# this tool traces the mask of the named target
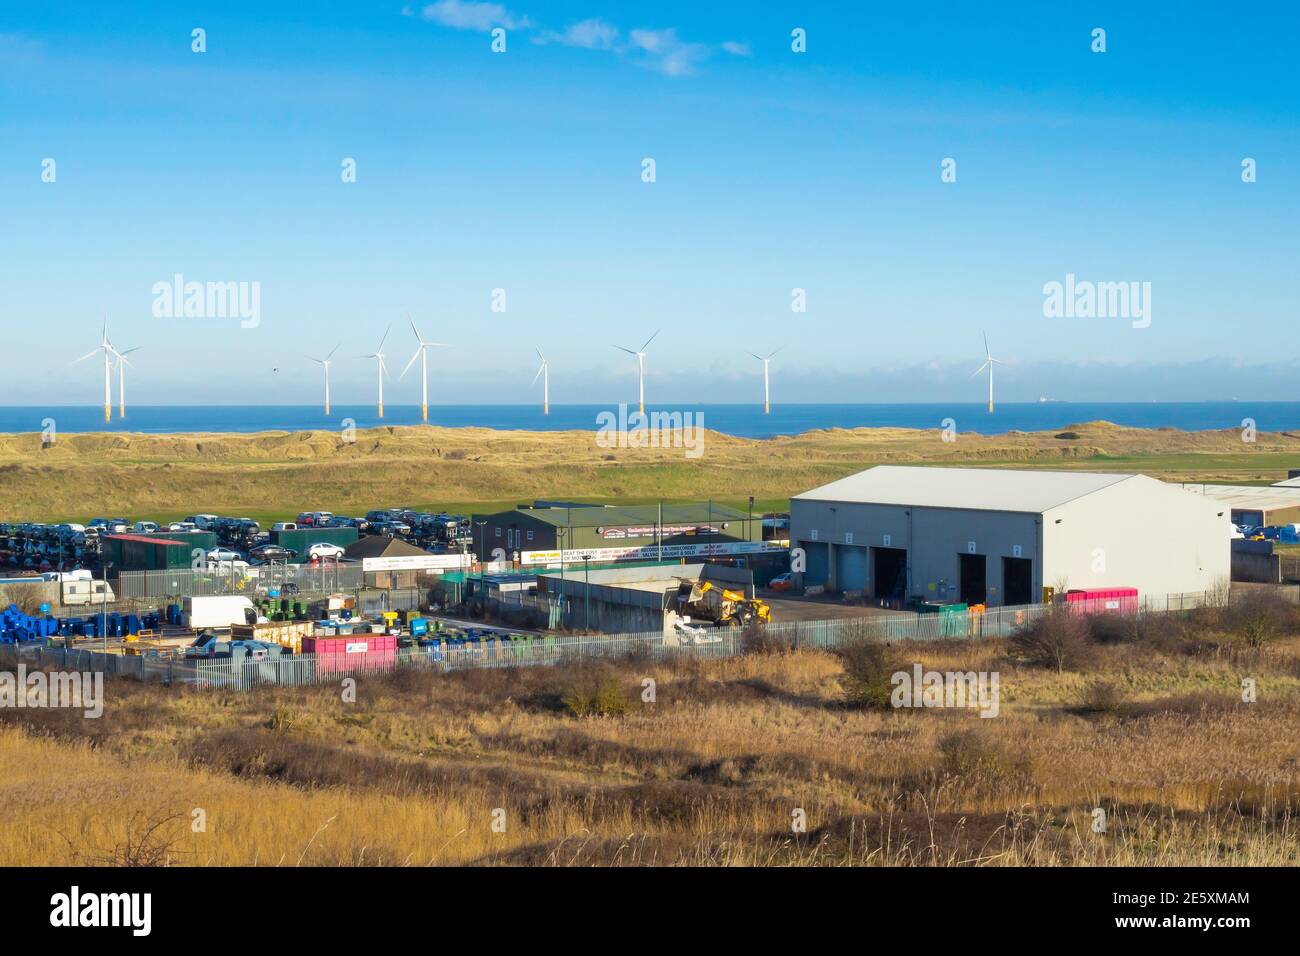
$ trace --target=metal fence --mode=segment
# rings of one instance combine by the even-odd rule
[[[73,649],[53,646],[10,644],[0,644],[0,660],[15,666],[21,662],[30,669],[45,668],[86,673],[103,673],[107,676],[128,676],[143,680],[157,680],[165,683],[178,682],[195,682],[200,675],[194,661],[146,656],[113,654],[81,648]]]
[[[301,594],[318,595],[361,588],[364,583],[363,570],[357,566],[321,564],[314,568],[308,565],[279,565],[251,568],[246,572],[232,569],[213,572],[189,569],[123,572],[118,575],[116,589],[119,600],[154,600],[177,599],[187,596],[246,595],[265,594],[272,590],[283,590],[286,585],[293,585]]]
[[[399,650],[395,656],[376,665],[373,660],[342,667],[335,661],[319,662],[314,655],[290,655],[258,661],[190,660],[108,654],[87,650],[0,644],[0,650],[7,659],[60,669],[88,671],[212,687],[246,689],[258,684],[311,685],[363,674],[383,673],[411,666],[445,671],[474,668],[552,665],[582,659],[642,656],[655,660],[686,655],[714,658],[743,654],[748,637],[741,628],[706,628],[693,636],[661,633],[564,635],[520,634]],[[1051,612],[1052,606],[1040,604],[991,608],[981,614],[957,614],[893,612],[871,616],[768,624],[761,629],[766,641],[799,648],[834,649],[859,640],[918,641],[1003,637]],[[1224,603],[1224,595],[1209,592],[1148,597],[1139,602],[1138,615],[1174,613]]]

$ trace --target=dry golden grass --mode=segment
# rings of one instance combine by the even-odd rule
[[[142,847],[176,864],[606,864],[810,865],[914,864],[1151,865],[1193,864],[1294,865],[1300,861],[1296,814],[1300,801],[1300,640],[1291,638],[1254,652],[1225,644],[1167,653],[1139,644],[1105,646],[1089,675],[1019,667],[1001,642],[897,646],[900,658],[941,670],[999,670],[1002,684],[1001,716],[981,720],[974,711],[868,711],[845,703],[840,659],[816,651],[712,661],[636,661],[438,674],[415,670],[359,680],[357,703],[344,704],[336,687],[264,688],[248,694],[110,681],[104,718],[88,721],[68,711],[0,711],[0,795],[14,812],[0,820],[0,865],[137,861]],[[562,702],[575,686],[613,680],[629,702],[623,716],[572,718]],[[1089,714],[1080,705],[1087,682],[1101,679],[1119,688],[1113,710]],[[1259,681],[1259,702],[1240,702],[1242,676]],[[1096,806],[1109,815],[1104,835],[1089,828]],[[206,831],[190,830],[194,807],[206,811]],[[807,833],[791,832],[794,810],[806,812]],[[640,699],[646,677],[657,682],[653,705]],[[505,810],[505,832],[492,830],[496,808]]]
[[[102,513],[167,518],[201,509],[263,518],[293,516],[299,507],[327,508],[343,514],[396,503],[414,505],[512,502],[537,497],[653,499],[696,498],[742,501],[748,494],[770,502],[878,463],[1015,464],[1019,466],[1143,471],[1161,477],[1195,480],[1279,480],[1300,451],[1300,435],[1261,432],[1253,444],[1244,444],[1237,431],[1195,432],[1123,428],[1102,422],[1072,426],[1064,432],[1020,433],[986,437],[963,433],[955,443],[941,441],[937,421],[935,430],[883,429],[824,430],[766,440],[742,439],[708,431],[702,457],[688,460],[680,449],[606,449],[596,446],[594,432],[504,432],[481,428],[387,427],[360,431],[351,445],[332,432],[149,435],[120,433],[66,435],[45,449],[38,434],[0,435],[0,515],[6,520],[69,520]],[[93,463],[93,485],[87,483],[87,463]]]

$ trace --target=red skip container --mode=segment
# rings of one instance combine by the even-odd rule
[[[334,637],[303,637],[302,642],[302,654],[315,654],[317,674],[337,673],[362,669],[389,669],[395,665],[397,657],[397,637],[392,635],[359,634]]]
[[[1115,588],[1073,589],[1067,592],[1065,598],[1067,606],[1074,613],[1088,614],[1103,613],[1136,614],[1138,610],[1138,589],[1130,587]]]

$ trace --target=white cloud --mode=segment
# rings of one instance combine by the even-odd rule
[[[726,52],[735,56],[747,57],[751,55],[751,49],[749,44],[736,41],[726,41],[721,44],[721,48]]]
[[[629,35],[631,48],[641,51],[646,55],[645,62],[649,66],[671,76],[681,76],[693,72],[695,65],[708,55],[708,48],[701,44],[688,43],[679,39],[675,28],[657,30],[643,29],[632,30]]]
[[[529,25],[528,17],[517,17],[509,12],[503,4],[475,0],[439,0],[420,9],[420,16],[424,19],[453,29],[488,31],[496,27],[523,28]]]
[[[612,25],[596,17],[574,23],[562,32],[546,31],[537,38],[538,43],[554,42],[573,47],[598,50],[615,50],[620,38],[620,31]]]

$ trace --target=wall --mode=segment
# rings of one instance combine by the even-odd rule
[[[839,502],[832,503],[791,499],[791,540],[808,550],[809,560],[805,584],[833,583],[839,588],[838,572],[846,565],[838,553],[826,558],[826,545],[834,553],[845,547],[888,547],[908,550],[909,576],[908,594],[934,600],[958,600],[960,554],[968,553],[969,543],[975,541],[975,553],[986,556],[986,580],[989,604],[1002,604],[1002,556],[1032,559],[1034,596],[1038,595],[1043,584],[1038,515],[1020,513]],[[872,594],[874,583],[870,578],[870,551],[864,590]],[[859,574],[855,561],[847,562]],[[818,532],[815,545],[811,536]]]
[[[1213,591],[1231,579],[1230,524],[1227,505],[1143,476],[1137,476],[1053,509],[1044,514],[1045,583],[1055,587],[1063,581],[1069,588],[1137,587],[1143,595]]]

